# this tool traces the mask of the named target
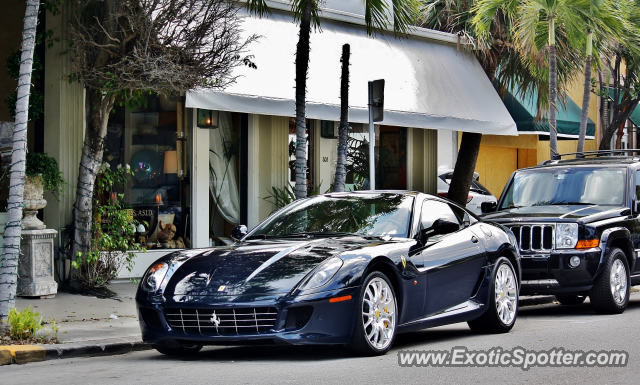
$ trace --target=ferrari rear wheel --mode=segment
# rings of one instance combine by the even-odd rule
[[[152,345],[159,353],[166,355],[175,356],[189,356],[196,355],[203,347],[202,345],[192,344],[194,345],[188,344],[183,344],[179,347],[160,345]]]
[[[362,288],[357,309],[353,336],[348,346],[349,350],[358,355],[368,356],[383,355],[391,348],[396,335],[397,303],[392,285],[386,276],[380,272],[373,272],[365,278]]]
[[[478,318],[467,323],[472,331],[479,333],[505,333],[511,330],[515,323],[517,315],[518,305],[518,283],[514,268],[511,263],[507,258],[501,257],[496,262],[493,272],[491,292],[487,310]]]

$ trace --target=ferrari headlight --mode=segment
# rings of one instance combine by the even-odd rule
[[[322,286],[328,282],[337,272],[343,265],[343,262],[340,258],[334,257],[323,263],[319,269],[315,271],[309,280],[303,285],[302,290],[313,289]]]
[[[156,264],[151,267],[143,279],[142,286],[143,290],[150,292],[154,292],[159,290],[161,286],[162,282],[166,275],[169,267],[167,263],[162,262]]]
[[[556,240],[556,249],[565,249],[574,248],[578,241],[578,224],[574,223],[556,223],[556,232],[555,236]]]

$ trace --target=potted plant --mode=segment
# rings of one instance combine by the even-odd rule
[[[24,192],[24,217],[22,221],[25,229],[43,229],[47,226],[36,217],[37,211],[45,207],[47,202],[43,197],[44,191],[51,192],[55,199],[59,201],[60,196],[63,195],[63,189],[66,183],[63,178],[62,172],[58,169],[58,164],[55,158],[49,156],[45,153],[28,152],[26,156],[26,178]]]

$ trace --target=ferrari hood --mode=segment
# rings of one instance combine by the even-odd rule
[[[173,274],[165,290],[166,296],[232,296],[262,294],[280,294],[290,292],[298,282],[323,261],[346,251],[372,244],[373,240],[357,237],[343,237],[288,241],[256,241],[246,242],[226,248],[213,249],[187,261]]]

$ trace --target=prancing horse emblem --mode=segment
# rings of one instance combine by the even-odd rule
[[[219,326],[221,321],[213,311],[213,313],[211,317],[210,322],[214,324],[217,328]]]

